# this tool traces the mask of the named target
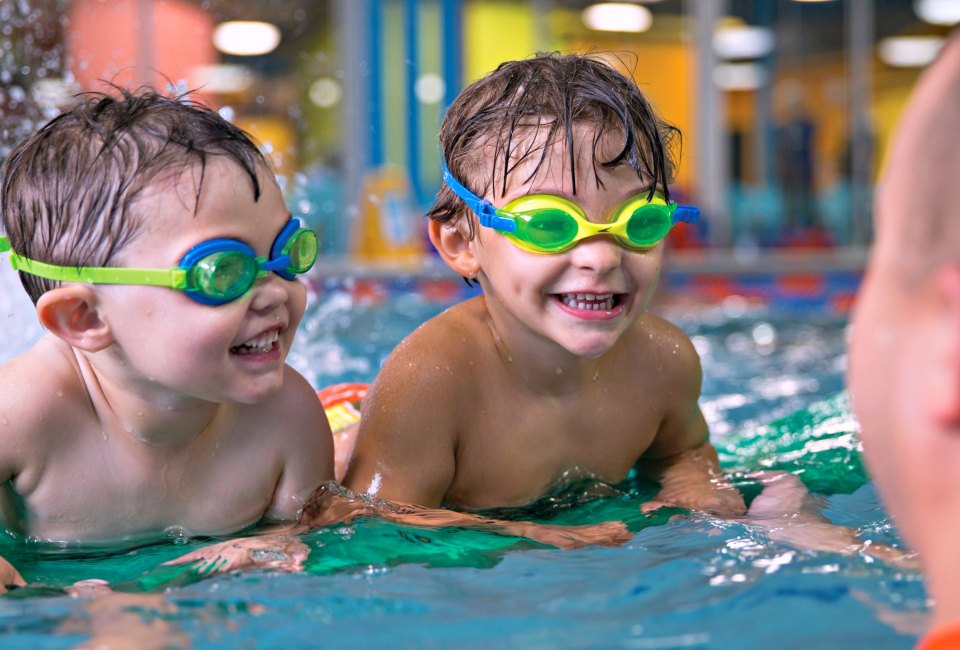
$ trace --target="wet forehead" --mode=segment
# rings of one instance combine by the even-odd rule
[[[487,142],[480,149],[484,161],[496,160],[492,168],[488,161],[480,171],[484,177],[478,185],[491,188],[491,170],[493,174],[492,192],[497,199],[523,186],[532,188],[543,186],[554,188],[572,196],[580,192],[586,182],[594,186],[611,172],[599,163],[615,158],[624,147],[625,136],[622,130],[613,128],[605,129],[600,133],[594,124],[574,123],[572,130],[572,141],[562,132],[549,133],[552,121],[545,118],[538,124],[516,128],[511,139],[509,152],[505,151],[494,141]],[[623,165],[634,178],[637,174],[629,166]],[[509,159],[505,171],[504,158],[508,153]]]

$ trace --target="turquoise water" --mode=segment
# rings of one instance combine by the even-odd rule
[[[635,534],[624,547],[562,551],[521,540],[461,529],[425,530],[366,520],[311,532],[303,538],[313,550],[305,572],[298,574],[251,572],[199,580],[188,571],[158,565],[209,540],[179,540],[111,553],[45,552],[8,543],[4,550],[34,585],[0,598],[0,643],[3,647],[66,648],[109,633],[129,639],[135,634],[175,647],[343,647],[704,648],[833,647],[910,648],[916,639],[917,621],[927,608],[922,582],[915,572],[896,569],[867,557],[798,551],[770,540],[752,526],[700,516],[640,515],[639,506],[651,493],[652,485],[636,479],[625,481],[611,497],[593,498],[588,483],[574,486],[527,514],[568,524],[619,519]],[[861,464],[857,428],[842,388],[846,323],[842,317],[751,312],[733,300],[715,308],[667,315],[689,332],[704,361],[703,406],[724,464],[749,496],[759,489],[747,475],[757,469],[782,469],[798,474],[813,491],[827,496],[824,513],[835,523],[859,528],[864,539],[901,544]],[[338,381],[371,380],[389,349],[416,325],[443,309],[448,302],[426,300],[422,292],[358,290],[353,283],[319,286],[291,360],[317,387]],[[61,587],[91,576],[108,579],[126,594],[96,601],[66,597]],[[0,354],[5,359],[33,336],[28,330]]]

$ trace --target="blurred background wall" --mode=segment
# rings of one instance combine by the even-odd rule
[[[127,86],[148,84],[179,92],[188,90],[257,137],[278,166],[291,209],[320,231],[326,256],[353,265],[384,263],[418,264],[430,258],[421,217],[441,183],[436,136],[445,108],[461,88],[506,61],[546,50],[602,53],[636,80],[664,116],[682,129],[685,143],[676,194],[703,207],[703,225],[672,232],[671,253],[705,257],[730,254],[741,260],[759,258],[772,251],[842,255],[870,244],[870,197],[893,126],[912,87],[960,15],[960,0],[670,0],[614,3],[589,0],[0,0],[0,159],[14,143],[52,117],[77,92],[109,90],[105,81]]]

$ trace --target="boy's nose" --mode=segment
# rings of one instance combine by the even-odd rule
[[[624,250],[612,236],[604,235],[597,235],[580,241],[571,251],[573,264],[579,268],[599,273],[604,273],[620,266]]]
[[[265,311],[279,304],[285,303],[289,299],[288,282],[275,273],[271,272],[265,276],[257,280],[252,290],[253,291],[250,307],[256,311]]]

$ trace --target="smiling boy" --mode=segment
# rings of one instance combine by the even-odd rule
[[[14,149],[2,170],[3,249],[8,251],[48,333],[32,348],[0,368],[0,521],[10,530],[37,541],[130,542],[162,536],[167,529],[190,535],[231,534],[265,521],[295,520],[308,493],[333,476],[332,441],[326,418],[307,381],[284,363],[306,304],[306,288],[295,278],[316,260],[317,237],[291,217],[267,163],[248,136],[205,107],[146,91],[134,94],[87,96]],[[6,564],[5,584],[19,583]]]
[[[644,475],[661,482],[658,501],[733,516],[746,511],[740,494],[723,480],[698,403],[701,379],[699,359],[688,338],[676,327],[647,311],[663,263],[663,238],[675,220],[690,218],[697,210],[671,202],[669,188],[674,170],[672,147],[679,133],[659,118],[634,83],[597,58],[574,55],[544,55],[508,63],[466,89],[450,107],[440,133],[446,181],[430,214],[429,237],[447,264],[459,274],[480,284],[483,295],[455,306],[423,325],[398,346],[382,369],[363,406],[360,429],[344,484],[386,499],[434,507],[444,504],[468,510],[529,504],[561,484],[586,476],[615,484],[639,462]]]

